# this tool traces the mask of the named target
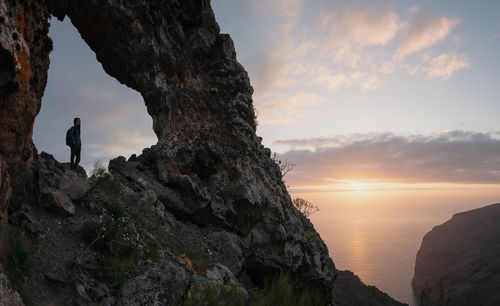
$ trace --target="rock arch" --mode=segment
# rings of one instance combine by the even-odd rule
[[[35,203],[37,198],[37,152],[31,140],[34,119],[38,112],[46,83],[51,41],[47,36],[49,15],[62,19],[67,16],[97,56],[105,71],[122,83],[140,92],[153,119],[153,128],[158,138],[158,144],[143,151],[142,155],[127,161],[123,158],[116,159],[109,165],[131,180],[140,175],[152,177],[160,184],[155,188],[165,206],[177,215],[202,225],[218,226],[236,234],[246,242],[246,268],[255,275],[267,270],[293,270],[307,285],[316,284],[330,290],[335,276],[335,267],[322,240],[308,238],[317,236],[311,223],[293,207],[277,165],[270,159],[270,150],[262,146],[260,138],[256,134],[255,116],[252,104],[252,89],[247,73],[237,61],[233,43],[229,36],[220,33],[208,0],[157,0],[153,1],[119,0],[34,1],[28,0],[14,1],[6,0],[1,3],[0,62],[9,64],[2,67],[0,83],[0,170],[3,175],[7,166],[13,195],[6,189],[0,197],[3,211],[9,200],[13,209],[25,203]],[[227,193],[231,194],[231,200],[224,198]]]

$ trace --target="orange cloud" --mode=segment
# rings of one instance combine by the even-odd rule
[[[494,134],[455,130],[438,133],[431,135],[396,135],[391,133],[351,135],[325,138],[281,140],[277,144],[290,146],[292,150],[281,155],[297,165],[293,172],[287,176],[287,182],[296,187],[303,186],[322,186],[334,182],[352,179],[375,182],[412,183],[459,183],[500,184],[500,139]]]

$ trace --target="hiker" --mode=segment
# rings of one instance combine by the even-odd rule
[[[80,136],[81,128],[80,118],[76,117],[78,118],[74,118],[74,125],[67,131],[66,140],[67,145],[69,145],[71,149],[70,166],[71,170],[76,170],[80,161],[81,144],[81,140]]]

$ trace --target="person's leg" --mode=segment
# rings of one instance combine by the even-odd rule
[[[75,145],[71,145],[70,148],[71,148],[70,165],[70,169],[74,169],[74,165],[75,153]]]
[[[76,148],[75,152],[76,158],[74,165],[74,169],[76,169],[78,166],[80,161],[81,145],[77,145],[75,146]]]

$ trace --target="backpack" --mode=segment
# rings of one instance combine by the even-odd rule
[[[66,144],[67,146],[71,146],[72,142],[72,138],[71,135],[72,127],[68,129],[66,133]]]

